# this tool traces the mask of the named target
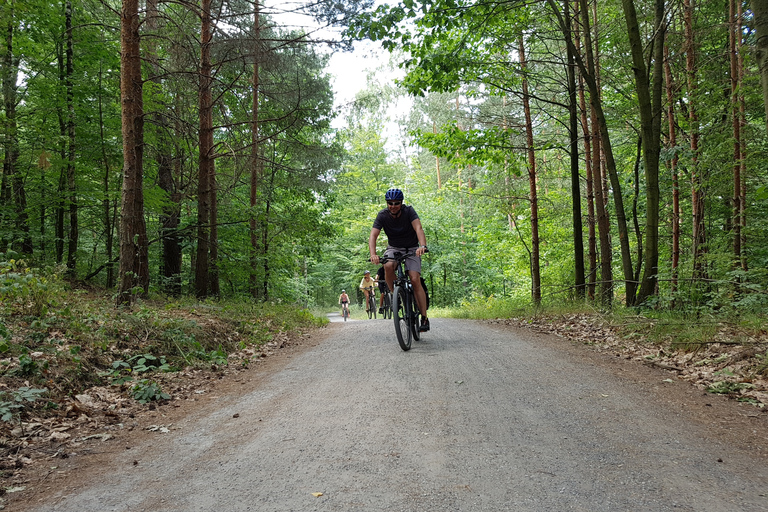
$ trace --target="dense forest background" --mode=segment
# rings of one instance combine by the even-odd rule
[[[280,21],[282,13],[253,1],[67,0],[56,2],[3,0],[0,4],[0,78],[2,82],[0,247],[4,275],[29,266],[115,290],[116,303],[129,304],[146,293],[208,297],[244,296],[307,306],[335,304],[341,288],[356,289],[368,259],[367,237],[386,190],[397,185],[420,214],[430,248],[423,269],[434,305],[452,306],[496,299],[534,305],[585,299],[604,309],[616,303],[693,311],[763,311],[768,295],[766,111],[761,75],[766,65],[763,36],[766,2],[667,0],[548,1],[410,0],[394,5],[318,1],[302,7],[319,25],[345,28],[345,39],[333,40]],[[379,80],[385,73],[372,73],[368,88],[342,110],[335,109],[327,56],[362,37],[382,43],[405,73],[397,84]],[[396,107],[404,96],[411,97],[408,110]]]

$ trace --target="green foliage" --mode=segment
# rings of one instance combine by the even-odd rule
[[[15,373],[16,375],[28,377],[37,374],[39,370],[37,362],[32,359],[28,354],[23,354],[19,356],[19,365],[17,370]]]
[[[753,384],[742,382],[720,381],[716,381],[706,388],[708,392],[716,394],[733,394],[738,393],[743,390],[753,388]]]
[[[151,401],[166,400],[172,398],[168,393],[163,392],[159,384],[148,379],[142,379],[131,388],[131,396],[140,403],[147,403]]]
[[[12,392],[0,392],[0,420],[7,422],[12,421],[14,414],[18,413],[25,407],[24,403],[33,403],[49,390],[44,388],[42,389],[26,387],[22,387],[17,390]]]
[[[31,269],[23,260],[5,259],[3,254],[0,254],[0,311],[4,314],[28,314],[34,316],[41,316],[45,314],[50,305],[54,304],[60,291],[57,284],[58,276],[54,273],[46,275],[38,270]]]

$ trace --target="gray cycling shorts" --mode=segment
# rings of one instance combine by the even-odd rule
[[[417,247],[409,248],[400,248],[389,246],[388,245],[383,255],[389,258],[394,258],[394,253],[398,252],[406,255],[405,265],[407,270],[421,273],[421,257],[416,255]]]

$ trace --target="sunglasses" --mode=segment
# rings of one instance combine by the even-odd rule
[[[402,204],[402,201],[387,201],[387,204],[393,206],[398,206]]]

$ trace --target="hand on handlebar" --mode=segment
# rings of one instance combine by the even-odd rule
[[[378,255],[377,254],[373,254],[372,256],[371,254],[370,260],[374,265],[378,265],[380,261],[380,259]]]

